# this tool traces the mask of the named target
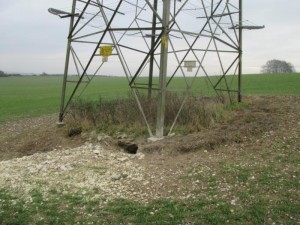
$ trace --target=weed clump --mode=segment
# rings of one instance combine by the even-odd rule
[[[111,100],[104,100],[101,98],[96,101],[80,100],[73,102],[70,108],[68,119],[68,123],[77,128],[79,127],[83,130],[95,129],[102,132],[112,135],[119,132],[131,133],[136,136],[138,135],[147,134],[147,129],[145,125],[145,122],[133,98],[127,98]],[[176,118],[175,132],[183,134],[200,131],[201,129],[210,127],[213,123],[228,119],[229,115],[228,111],[224,105],[214,97],[200,97],[190,96],[187,98],[181,95],[169,93],[167,96],[165,112],[165,130],[169,130]],[[150,98],[146,96],[141,96],[139,99],[148,123],[154,131],[155,130],[157,109],[157,101],[156,97]]]

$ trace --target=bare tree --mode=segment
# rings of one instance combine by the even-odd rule
[[[294,73],[295,71],[295,69],[293,65],[292,64],[285,61],[273,59],[274,60],[268,60],[266,64],[262,66],[261,72],[264,73]]]

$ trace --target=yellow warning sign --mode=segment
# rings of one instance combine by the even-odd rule
[[[112,46],[101,46],[100,49],[100,56],[108,56],[112,55]]]

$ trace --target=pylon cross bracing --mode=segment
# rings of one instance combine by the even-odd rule
[[[242,27],[242,0],[122,0],[73,0],[72,10],[68,16],[70,20],[66,58],[59,121],[63,120],[73,99],[85,89],[95,76],[108,74],[122,76],[126,76],[131,91],[147,127],[150,136],[162,137],[171,133],[188,96],[191,92],[200,77],[206,77],[208,83],[218,95],[225,95],[231,100],[235,94],[241,101],[242,47],[242,29],[231,29],[233,28]],[[172,89],[172,83],[177,76],[181,78],[182,83],[181,88],[184,98],[171,126],[170,130],[166,132],[164,123],[167,92],[178,91]],[[153,135],[153,128],[146,115],[145,110],[140,101],[140,95],[145,90],[149,99],[157,98],[156,133]],[[112,54],[102,60],[98,49],[104,46],[112,46]],[[70,65],[74,68],[78,76],[76,80],[70,76]],[[184,62],[193,62],[193,70],[186,70]]]

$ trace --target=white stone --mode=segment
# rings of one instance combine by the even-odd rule
[[[123,157],[121,158],[116,159],[121,162],[124,162],[129,159],[127,157]]]
[[[97,155],[101,154],[99,153],[101,152],[97,149],[92,151],[94,152],[93,153]]]
[[[120,175],[122,174],[114,174],[111,176],[111,180],[114,181],[120,180],[122,176]]]

